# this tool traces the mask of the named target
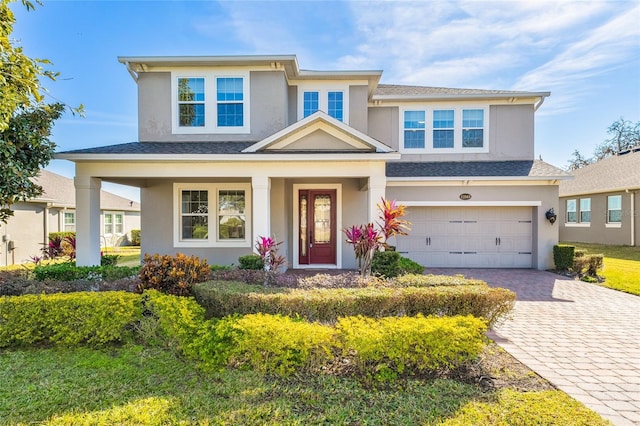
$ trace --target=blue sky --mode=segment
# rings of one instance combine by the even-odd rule
[[[13,37],[29,56],[50,59],[61,76],[57,82],[46,84],[51,99],[74,105],[85,104],[86,118],[66,116],[57,122],[52,139],[64,150],[137,141],[137,88],[123,65],[117,62],[116,56],[266,54],[296,54],[301,68],[319,70],[352,69],[383,69],[382,83],[471,88],[552,91],[536,116],[536,157],[563,168],[576,148],[589,157],[595,147],[607,137],[606,128],[621,116],[634,122],[640,120],[640,1],[520,1],[498,2],[470,1],[377,2],[359,1],[265,1],[44,1],[44,5],[29,13],[19,4],[12,4],[17,20]],[[70,177],[74,175],[73,163],[56,159],[47,169]],[[137,190],[104,184],[105,189],[138,200]]]

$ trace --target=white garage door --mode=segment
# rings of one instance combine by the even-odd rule
[[[497,268],[532,268],[532,208],[528,207],[407,207],[407,219],[412,222],[410,236],[397,237],[397,251],[427,267],[474,267]]]

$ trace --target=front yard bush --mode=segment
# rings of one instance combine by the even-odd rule
[[[76,266],[74,262],[67,262],[63,263],[52,263],[44,265],[38,265],[33,268],[32,272],[35,279],[39,281],[52,280],[66,281],[87,280],[105,280],[110,281],[128,278],[134,276],[138,273],[138,267],[119,267],[110,265],[100,266]]]
[[[397,277],[400,273],[400,253],[396,251],[376,251],[374,254],[371,266],[371,271],[373,275],[389,278]]]
[[[360,316],[340,318],[336,327],[339,333],[339,338],[346,354],[355,354],[356,364],[361,371],[371,374],[379,380],[387,381],[403,374],[414,374],[439,371],[458,367],[476,358],[485,346],[487,325],[485,321],[471,316],[435,318],[429,318],[420,315],[413,317],[389,318],[374,319]]]
[[[263,271],[265,266],[263,258],[256,254],[247,254],[249,255],[240,256],[238,260],[239,262],[239,269],[246,270],[256,270]]]
[[[575,247],[568,245],[553,245],[553,254],[554,262],[556,270],[561,271],[566,271],[571,269],[573,265],[574,261],[575,253]]]
[[[90,346],[100,346],[111,343],[124,341],[131,337],[131,326],[141,316],[141,303],[139,295],[122,292],[110,292],[106,293],[77,293],[46,295],[0,296],[0,347],[21,346],[36,344],[52,344],[71,345],[86,344]]]
[[[189,256],[179,253],[174,256],[157,254],[151,255],[145,254],[142,267],[139,272],[139,276],[140,282],[138,286],[138,291],[141,292],[146,289],[155,289],[167,294],[171,294],[179,296],[188,296],[192,294],[192,288],[195,283],[203,282],[208,279],[210,271],[206,260],[201,260],[195,256]]]
[[[486,285],[390,288],[372,288],[311,289],[307,290],[297,289],[271,288],[234,282],[217,281],[200,284],[194,287],[194,294],[199,303],[206,308],[207,316],[220,318],[229,315],[237,314],[241,315],[259,313],[277,314],[294,317],[299,316],[312,321],[335,322],[340,316],[354,316],[361,315],[377,318],[388,316],[436,315],[440,316],[471,315],[486,319],[490,326],[505,315],[512,309],[515,299],[515,293],[501,288],[491,288]]]

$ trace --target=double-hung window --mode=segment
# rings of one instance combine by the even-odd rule
[[[404,111],[404,149],[423,149],[425,146],[425,111]]]
[[[71,211],[65,211],[64,214],[64,226],[63,228],[65,232],[75,232],[76,228],[75,219],[75,212]]]
[[[304,92],[303,97],[303,116],[306,117],[318,111],[319,107],[319,93],[316,91],[310,91],[308,92]]]
[[[454,110],[433,110],[433,148],[454,148]]]
[[[327,95],[328,97],[328,106],[327,113],[332,117],[340,121],[343,121],[344,114],[343,99],[343,91],[329,91]]]
[[[584,198],[580,199],[580,222],[583,223],[590,223],[591,221],[591,199],[589,198]]]
[[[211,71],[205,72],[192,70],[172,74],[172,128],[174,134],[198,134],[249,133],[249,72],[232,73]]]
[[[176,221],[174,225],[174,246],[179,247],[195,247],[224,246],[245,247],[250,245],[250,184],[242,184],[212,183],[202,184],[186,184],[180,183],[174,185],[174,196],[176,200]]]
[[[618,224],[622,222],[622,195],[615,195],[613,196],[607,196],[607,223],[614,224]]]
[[[566,215],[567,213],[566,222],[569,223],[577,223],[577,204],[575,199],[569,199],[567,200],[566,201]]]
[[[124,235],[124,213],[118,212],[105,212],[103,215],[103,233],[105,236],[120,235]]]
[[[462,148],[482,148],[484,145],[484,110],[480,109],[464,109],[462,112]]]
[[[201,77],[185,78],[178,78],[178,113],[179,117],[178,122],[180,127],[205,127],[205,79]]]

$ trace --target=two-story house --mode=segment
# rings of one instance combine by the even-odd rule
[[[194,253],[216,264],[229,264],[251,251],[258,236],[276,236],[292,268],[355,268],[355,257],[341,230],[348,226],[377,221],[380,198],[394,199],[408,206],[409,218],[413,223],[411,234],[395,241],[399,251],[426,266],[551,268],[551,247],[558,242],[558,228],[544,218],[550,208],[558,209],[558,181],[568,174],[534,158],[534,115],[549,92],[474,90],[378,84],[383,71],[308,71],[300,69],[295,55],[266,56],[158,57],[119,57],[138,86],[139,142],[64,152],[56,157],[76,162],[78,264],[99,263],[99,191],[102,180],[141,187],[142,250],[147,253]]]

